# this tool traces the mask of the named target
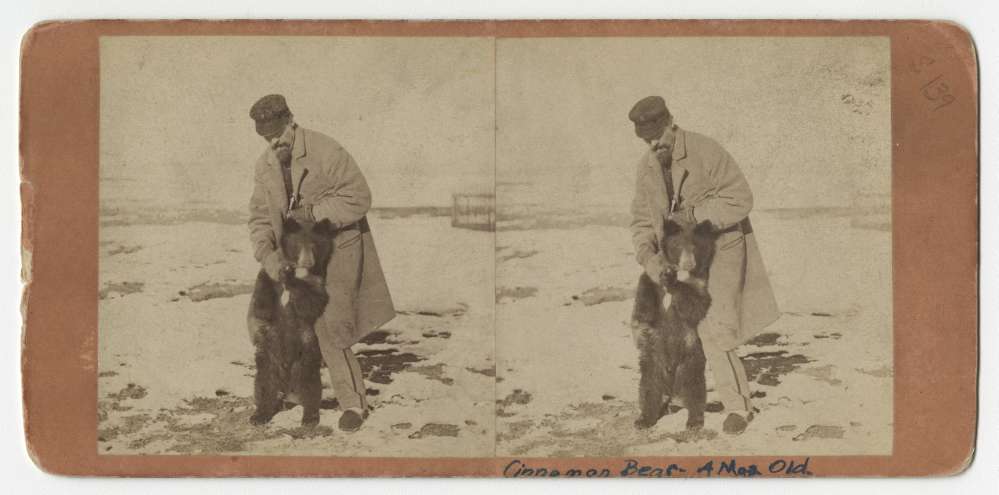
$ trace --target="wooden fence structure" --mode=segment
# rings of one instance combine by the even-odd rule
[[[453,194],[451,227],[479,230],[495,231],[496,218],[495,211],[495,194]]]

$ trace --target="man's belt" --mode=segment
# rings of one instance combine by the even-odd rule
[[[732,225],[723,229],[715,231],[718,235],[742,230],[741,222]]]
[[[363,234],[371,231],[367,220],[366,216],[351,224],[344,226],[337,230],[338,232],[351,230],[355,229],[359,230]]]
[[[748,217],[747,217],[737,223],[733,224],[728,227],[716,231],[716,233],[720,235],[736,231],[741,231],[745,234],[750,234],[753,230]]]

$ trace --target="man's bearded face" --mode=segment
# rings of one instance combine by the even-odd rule
[[[279,134],[272,135],[264,137],[281,164],[290,164],[292,147],[294,143],[294,131],[292,125],[287,124]]]
[[[659,137],[645,140],[649,146],[651,151],[661,160],[671,155],[673,146],[675,141],[675,128],[671,125],[666,125]]]

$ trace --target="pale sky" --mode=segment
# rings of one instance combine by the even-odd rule
[[[246,206],[252,186],[253,164],[266,145],[255,133],[247,111],[256,99],[268,93],[284,93],[298,124],[333,136],[354,156],[372,188],[375,206],[449,205],[452,192],[492,191],[494,170],[493,163],[494,86],[493,40],[480,38],[184,37],[105,37],[101,39],[101,177],[122,179],[102,187],[103,198],[142,198],[152,204],[199,200],[238,209]]]
[[[533,195],[539,201],[567,206],[582,203],[599,203],[626,208],[634,188],[635,166],[646,145],[635,137],[627,113],[636,101],[651,94],[663,96],[678,125],[714,138],[733,155],[752,186],[758,207],[848,206],[856,193],[890,193],[890,66],[888,38],[716,38],[606,38],[500,39],[497,44],[497,98],[497,180],[520,182],[531,176]],[[531,195],[519,186],[518,195]]]
[[[848,205],[857,194],[890,192],[890,67],[888,38],[583,38],[541,39],[322,37],[104,37],[101,41],[101,164],[103,205],[123,198],[162,205],[203,203],[233,209],[244,208],[252,186],[252,166],[265,144],[255,133],[247,109],[263,94],[282,92],[300,125],[334,136],[354,156],[372,188],[376,206],[448,205],[452,193],[493,191],[494,179],[521,183],[516,196],[496,200],[531,201],[566,207],[584,203],[625,208],[634,188],[634,168],[644,145],[635,138],[626,114],[636,100],[654,93],[663,96],[680,126],[713,137],[733,155],[753,187],[758,208]]]

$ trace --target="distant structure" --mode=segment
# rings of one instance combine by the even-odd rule
[[[452,227],[478,230],[495,231],[495,194],[454,194],[452,208]]]

